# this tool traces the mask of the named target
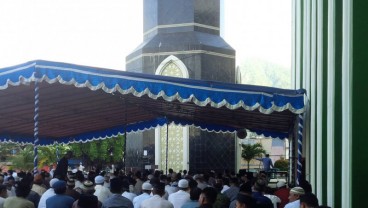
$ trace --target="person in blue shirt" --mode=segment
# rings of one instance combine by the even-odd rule
[[[46,207],[59,208],[72,208],[72,206],[74,202],[74,198],[73,198],[70,196],[65,195],[66,189],[66,182],[61,180],[55,182],[52,187],[54,190],[56,194],[56,195],[51,197],[46,200]]]
[[[274,167],[272,161],[270,157],[269,159],[269,154],[266,154],[264,158],[254,158],[257,160],[261,161],[263,163],[264,171],[270,171],[270,169]]]

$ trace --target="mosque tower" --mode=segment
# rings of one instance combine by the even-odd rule
[[[220,0],[144,0],[144,13],[143,42],[126,57],[126,71],[186,78],[234,83],[236,82],[235,63],[235,51],[220,35]],[[158,128],[154,131],[149,131],[139,134],[128,136],[127,146],[127,155],[131,152],[146,152],[146,156],[151,155],[148,160],[142,163],[156,165],[160,169],[165,170],[166,162],[166,145],[169,146],[168,161],[168,168],[172,168],[176,171],[183,170],[199,171],[217,168],[219,170],[227,169],[234,170],[235,166],[235,140],[233,134],[220,134],[205,132],[193,127],[179,127],[170,125],[168,129],[169,133],[169,140],[166,144],[166,127]],[[129,156],[126,163],[129,164]]]

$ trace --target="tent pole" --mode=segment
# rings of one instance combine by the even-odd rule
[[[166,138],[166,176],[168,173],[168,140],[169,130],[169,126],[168,121],[166,127],[167,127]]]
[[[56,154],[57,160],[58,162],[60,158],[59,157],[59,148],[58,143],[59,142],[55,141],[56,149]]]
[[[302,147],[303,141],[303,116],[301,115],[299,115],[298,136],[298,156],[297,161],[298,159],[297,168],[297,179],[296,184],[299,185],[300,181],[302,178],[302,151],[303,145]]]
[[[126,173],[127,173],[126,170],[126,148],[127,136],[126,131],[125,129],[124,136],[124,141],[125,139],[124,143],[124,147],[123,160],[124,158],[123,168],[125,172]]]
[[[38,131],[39,119],[39,88],[37,78],[35,81],[35,86],[34,90],[35,94],[34,113],[34,166],[33,173],[35,176],[38,172],[38,148],[37,148],[39,144]]]

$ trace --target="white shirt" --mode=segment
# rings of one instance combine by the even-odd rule
[[[51,197],[55,195],[56,195],[53,188],[48,189],[41,197],[38,205],[38,208],[46,208],[46,200]]]
[[[15,191],[15,187],[13,186],[12,185],[11,190],[8,190],[7,188],[7,193],[8,197],[15,196],[16,196]]]
[[[142,180],[138,179],[137,178],[136,183],[134,187],[134,193],[138,195],[140,195],[142,192],[142,184],[143,184]]]
[[[126,191],[121,195],[127,198],[132,202],[133,202],[133,200],[137,195],[133,193],[129,192],[126,192]]]
[[[94,195],[97,196],[98,199],[101,203],[105,201],[108,197],[112,196],[112,194],[109,189],[105,187],[102,185],[97,185],[96,184],[95,189]]]
[[[169,195],[178,191],[178,189],[179,188],[175,187],[169,185],[166,185],[165,188],[165,190]]]
[[[151,198],[151,196],[150,195],[146,193],[142,193],[141,195],[137,196],[133,199],[133,202],[134,208],[140,208],[141,203],[145,200]]]
[[[173,204],[170,202],[162,198],[158,195],[154,195],[154,196],[148,199],[144,200],[141,204],[141,208],[174,208]]]
[[[74,189],[79,188],[81,188],[83,185],[83,183],[77,180],[75,181],[75,185]]]
[[[284,208],[300,208],[300,200],[296,200],[296,201],[288,203],[289,204],[286,204]]]
[[[221,189],[221,193],[223,193],[230,188],[228,185],[224,185],[222,191]]]
[[[267,198],[271,199],[272,202],[274,206],[274,208],[277,208],[277,203],[281,203],[281,199],[278,197],[274,195],[270,195],[266,194],[263,196],[269,197]]]
[[[0,208],[3,208],[3,205],[5,201],[5,198],[0,197]]]
[[[181,190],[178,191],[169,195],[168,201],[172,203],[174,207],[175,208],[181,208],[183,204],[189,201],[190,201],[190,194],[188,192]]]

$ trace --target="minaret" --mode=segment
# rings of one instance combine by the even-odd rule
[[[126,70],[133,72],[215,81],[235,83],[235,51],[220,35],[220,0],[144,0],[144,13],[143,42],[130,54],[126,58]],[[135,147],[127,152],[136,152],[148,149],[150,155],[154,145],[154,158],[151,163],[159,166],[157,168],[165,171],[166,161],[166,145],[169,147],[168,162],[168,168],[172,168],[176,171],[187,169],[194,171],[208,170],[209,168],[221,170],[225,169],[234,170],[235,164],[235,142],[233,134],[220,134],[204,132],[196,128],[169,126],[169,140],[166,144],[166,136],[167,128],[158,128],[154,131],[148,131],[128,138],[127,148]],[[142,149],[136,151],[140,145]]]
[[[127,71],[155,74],[160,64],[167,58],[172,55],[181,61],[186,67],[188,71],[188,78],[235,83],[235,50],[220,37],[220,0],[144,0],[144,40],[133,52],[126,57],[126,67]]]

